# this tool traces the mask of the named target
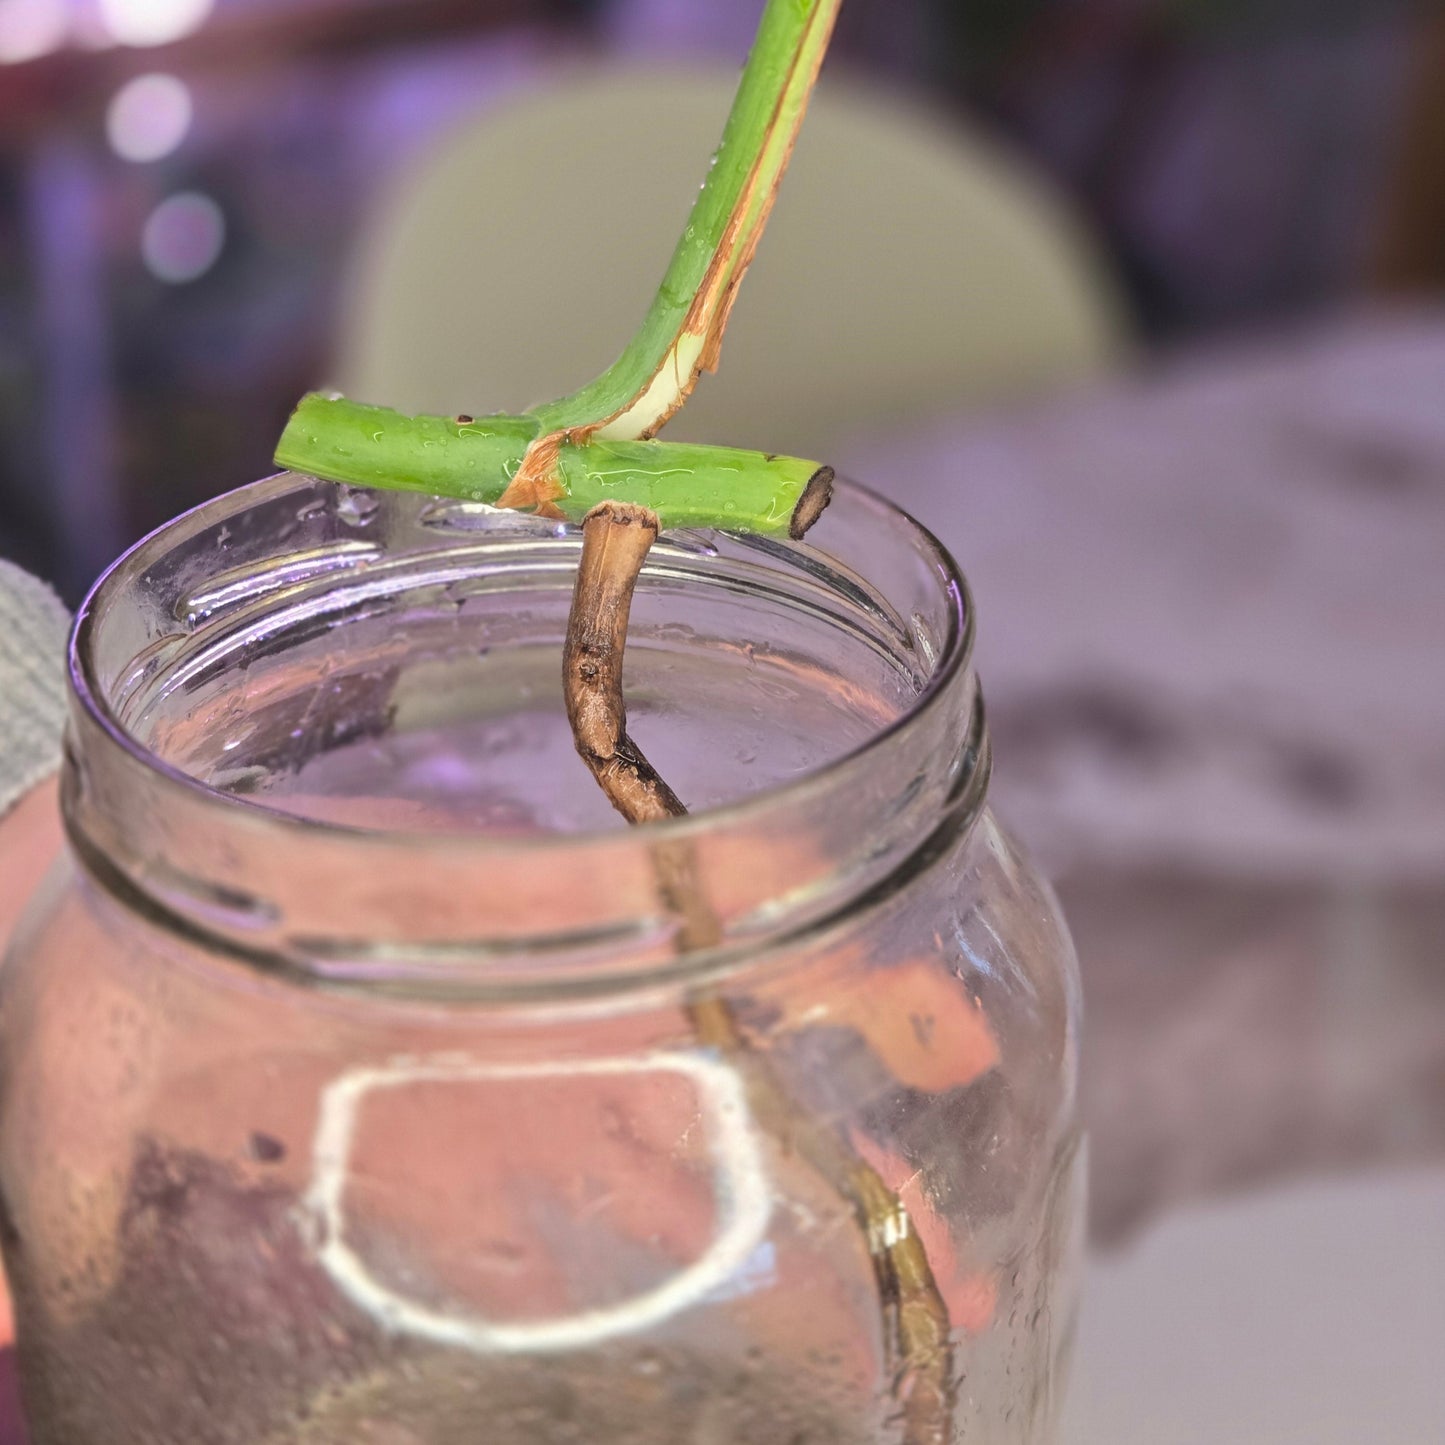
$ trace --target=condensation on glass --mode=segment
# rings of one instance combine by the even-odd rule
[[[845,487],[809,546],[699,533],[668,539],[654,552],[637,598],[627,678],[634,733],[695,815],[661,829],[627,831],[575,758],[562,708],[559,654],[579,546],[576,532],[466,504],[353,492],[287,475],[213,502],[142,543],[105,578],[78,620],[64,798],[73,858],[29,916],[0,983],[0,1233],[15,1294],[25,1399],[37,1445],[652,1445],[825,1445],[901,1441],[918,1362],[902,1357],[869,1252],[913,1231],[946,1307],[953,1438],[976,1444],[1049,1440],[1072,1323],[1082,1175],[1074,1089],[1078,999],[1072,954],[1051,897],[987,809],[988,748],[970,650],[971,605],[951,561],[910,521],[862,491]],[[708,953],[683,956],[657,878],[658,847],[688,849],[724,938]],[[798,1141],[823,1133],[896,1198],[897,1208],[866,1218]],[[737,1040],[700,1042],[697,1008],[723,1006]],[[759,1108],[756,1071],[787,1108]]]

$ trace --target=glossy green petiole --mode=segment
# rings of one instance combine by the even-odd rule
[[[703,370],[713,370],[733,302],[768,219],[827,49],[842,0],[771,0],[765,10],[720,145],[666,275],[642,327],[615,364],[600,377],[574,394],[535,410],[545,434],[585,429],[610,438],[653,436],[684,403]]]
[[[578,522],[598,503],[610,499],[637,503],[655,511],[663,528],[713,526],[768,535],[795,533],[815,502],[821,507],[833,474],[815,463],[720,447],[600,439],[561,447],[556,462],[557,493],[548,502],[552,512]],[[420,491],[496,505],[541,429],[535,418],[510,416],[451,418],[407,415],[381,407],[313,394],[301,401],[278,445],[276,461],[288,469],[363,486]]]
[[[278,465],[335,481],[449,495],[579,519],[597,502],[608,499],[639,503],[657,511],[662,527],[703,526],[799,536],[826,504],[831,472],[815,463],[745,451],[648,441],[684,403],[703,371],[714,369],[732,304],[762,234],[827,48],[841,0],[769,0],[719,150],[649,315],[616,364],[583,389],[521,417],[489,417],[466,423],[435,417],[412,417],[317,394],[303,399],[275,453]]]

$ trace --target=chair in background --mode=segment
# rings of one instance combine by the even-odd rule
[[[935,121],[901,100],[849,84],[824,82],[804,131],[770,231],[729,330],[719,376],[708,379],[668,435],[819,456],[848,433],[957,407],[987,403],[1097,372],[1120,356],[1127,330],[1120,298],[1098,254],[1066,208],[1026,166],[994,145]],[[728,110],[736,75],[721,69],[679,72],[611,67],[562,72],[542,87],[474,121],[390,189],[358,250],[344,319],[339,384],[351,395],[415,410],[484,412],[523,409],[589,380],[615,358],[652,298]]]

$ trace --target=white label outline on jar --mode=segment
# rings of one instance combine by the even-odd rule
[[[323,1090],[313,1144],[311,1184],[301,1204],[317,1225],[316,1258],[342,1294],[390,1333],[406,1334],[478,1353],[535,1353],[574,1350],[653,1328],[724,1288],[748,1263],[765,1238],[773,1210],[773,1196],[741,1077],[726,1064],[694,1054],[656,1052],[636,1056],[529,1065],[486,1065],[460,1056],[398,1057],[382,1067],[353,1069],[334,1080]],[[481,1317],[447,1314],[405,1297],[381,1282],[345,1240],[345,1199],[359,1106],[369,1092],[421,1083],[616,1076],[671,1072],[690,1077],[697,1090],[716,1173],[715,1198],[720,1226],[709,1248],[693,1263],[653,1289],[623,1303],[546,1320],[504,1325]]]

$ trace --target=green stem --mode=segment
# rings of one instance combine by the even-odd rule
[[[527,507],[579,521],[599,500],[639,502],[657,512],[663,527],[700,526],[801,535],[826,501],[828,482],[816,464],[750,452],[650,444],[647,440],[683,405],[703,370],[714,368],[736,293],[763,232],[822,63],[842,0],[768,0],[720,147],[648,317],[616,363],[587,387],[522,417],[492,417],[465,424],[425,416],[413,418],[335,398],[307,396],[287,427],[276,454],[277,464],[332,480],[457,496],[509,507]]]
[[[598,503],[611,499],[638,503],[657,513],[663,528],[714,527],[776,536],[799,530],[799,508],[811,485],[826,488],[831,473],[815,463],[726,448],[641,441],[600,441],[563,445],[558,453],[553,508],[564,518],[578,522]],[[466,419],[406,415],[387,409],[314,394],[301,401],[278,445],[276,461],[288,469],[354,485],[422,491],[491,504],[497,504],[540,430],[534,418],[501,416]]]
[[[702,370],[713,370],[732,303],[768,218],[829,43],[841,0],[769,0],[711,169],[646,320],[616,363],[587,387],[534,411],[544,436],[579,429],[594,430],[605,437],[636,438],[654,435],[687,399]]]

